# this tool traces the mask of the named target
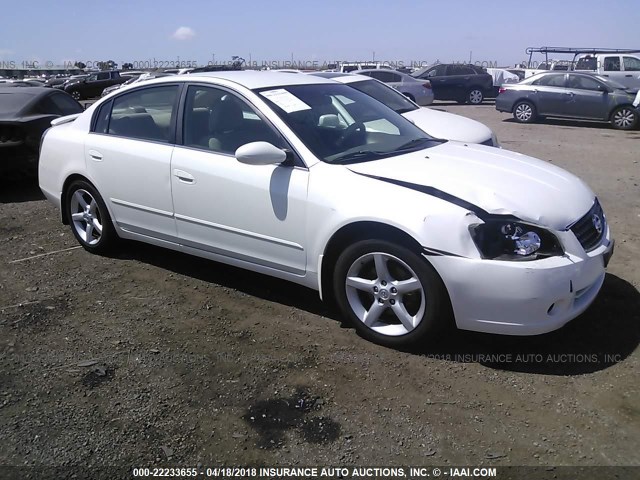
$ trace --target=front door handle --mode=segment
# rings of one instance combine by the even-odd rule
[[[178,169],[174,169],[173,171],[173,175],[178,178],[178,180],[182,182],[183,183],[192,184],[196,183],[195,179],[192,175],[187,172]]]
[[[624,76],[627,77],[629,78],[633,76],[632,74],[628,74]]]
[[[102,161],[103,157],[103,155],[99,152],[95,150],[89,150],[88,152],[90,156],[93,160],[100,161]]]

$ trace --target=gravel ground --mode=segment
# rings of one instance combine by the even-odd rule
[[[482,121],[496,131],[504,147],[550,161],[583,177],[599,195],[618,243],[601,294],[587,312],[556,333],[530,338],[511,338],[463,332],[450,332],[436,344],[407,351],[389,350],[362,340],[319,300],[315,292],[274,279],[141,244],[127,243],[112,257],[93,256],[77,247],[69,228],[60,224],[57,212],[31,184],[0,184],[0,465],[97,466],[248,465],[570,465],[640,465],[640,392],[638,379],[640,330],[640,187],[640,131],[619,132],[602,125],[563,122],[520,126],[489,104],[478,106],[438,103],[433,106]]]

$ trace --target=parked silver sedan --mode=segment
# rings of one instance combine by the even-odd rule
[[[547,116],[610,122],[614,128],[628,130],[637,126],[639,122],[638,115],[632,104],[637,93],[614,81],[597,75],[590,74],[547,72],[530,77],[517,84],[503,85],[496,100],[497,111],[512,113],[516,121],[523,123],[530,123]]]
[[[378,80],[396,89],[420,106],[431,105],[434,99],[434,94],[429,80],[417,79],[409,75],[397,71],[386,69],[362,69],[352,73],[368,76]]]

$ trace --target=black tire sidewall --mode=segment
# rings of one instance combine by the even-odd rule
[[[360,336],[377,344],[393,347],[408,346],[431,337],[439,331],[447,324],[448,313],[445,288],[439,276],[435,270],[425,259],[404,246],[395,244],[384,240],[363,240],[346,248],[337,260],[333,275],[333,293],[336,303],[342,314],[354,327]],[[345,284],[346,274],[355,260],[368,253],[381,252],[390,254],[404,261],[417,275],[425,291],[426,301],[426,309],[423,318],[418,326],[414,330],[407,334],[399,336],[386,336],[376,332],[362,323],[352,310],[347,298]]]
[[[93,185],[86,181],[82,180],[76,180],[67,188],[64,200],[64,206],[66,213],[73,235],[83,248],[89,252],[99,254],[107,252],[112,249],[117,239],[117,235],[114,228],[107,208],[102,198]],[[102,223],[102,232],[101,237],[97,244],[93,245],[87,244],[78,234],[73,223],[71,208],[71,200],[73,195],[76,191],[82,189],[90,193],[96,201]]]

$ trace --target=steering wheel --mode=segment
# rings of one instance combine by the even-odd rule
[[[346,142],[357,134],[364,135],[366,131],[365,125],[361,122],[355,122],[345,129],[341,136],[337,142],[337,146],[341,147],[348,143]]]

